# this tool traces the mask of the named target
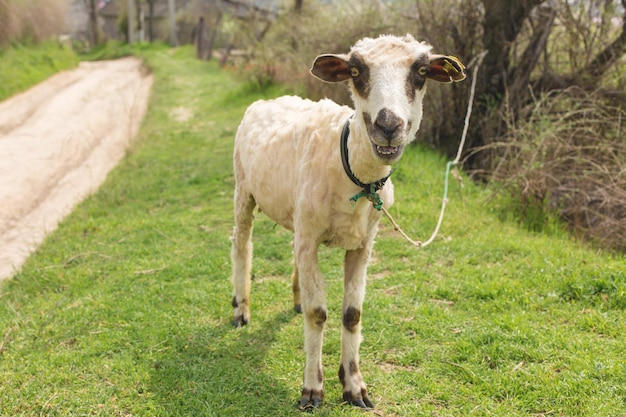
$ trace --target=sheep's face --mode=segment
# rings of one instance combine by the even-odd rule
[[[416,41],[411,35],[402,37],[384,36],[375,39],[367,38],[358,41],[347,55],[322,55],[317,57],[311,70],[312,74],[323,81],[332,82],[349,81],[356,112],[355,121],[364,125],[371,143],[373,154],[386,164],[391,164],[399,159],[406,144],[414,138],[422,119],[422,103],[426,88],[425,84],[427,79],[443,82],[459,81],[465,78],[463,63],[454,57],[431,54],[429,45]]]

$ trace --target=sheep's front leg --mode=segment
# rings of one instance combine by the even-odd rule
[[[292,288],[294,303],[294,310],[298,313],[302,313],[301,298],[300,286],[299,279],[299,275],[298,271],[297,266],[294,265],[294,269],[291,276],[292,282]]]
[[[300,404],[301,409],[305,410],[318,407],[321,403],[324,395],[323,386],[322,350],[324,325],[327,317],[327,313],[323,278],[318,268],[317,251],[317,245],[307,241],[303,242],[297,240],[293,243],[300,287],[302,307],[304,315],[304,349],[306,356],[304,375],[304,382]]]
[[[373,408],[374,406],[368,397],[366,387],[359,369],[359,350],[361,339],[361,317],[362,307],[365,291],[366,271],[372,244],[370,243],[367,247],[357,250],[347,251],[344,262],[344,297],[342,311],[341,357],[340,361],[339,378],[343,386],[343,399],[353,405],[363,408]]]

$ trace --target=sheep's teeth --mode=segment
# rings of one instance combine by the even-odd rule
[[[382,147],[384,146],[377,145],[377,149],[376,147],[378,153],[385,155],[395,154],[397,152],[398,148],[399,147],[387,146]]]

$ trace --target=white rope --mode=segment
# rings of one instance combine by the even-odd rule
[[[399,226],[387,210],[383,206],[382,211],[392,224],[395,230],[399,232],[407,241],[418,248],[423,248],[433,242],[437,235],[442,224],[446,207],[448,203],[448,193],[449,175],[452,167],[459,164],[465,143],[472,111],[478,70],[484,58],[488,51],[485,50],[471,61],[468,67],[474,66],[473,75],[470,92],[469,101],[465,118],[463,130],[456,157],[453,161],[449,161],[446,166],[444,193],[438,221],[436,226],[430,238],[424,242],[411,239]]]

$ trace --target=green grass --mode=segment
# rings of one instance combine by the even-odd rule
[[[47,41],[34,45],[26,45],[16,44],[0,49],[0,101],[24,90],[44,80],[59,71],[75,67],[78,63],[78,58],[71,48],[61,45],[54,41]]]
[[[240,82],[211,63],[196,61],[190,48],[174,50],[145,50],[140,53],[157,75],[147,117],[129,155],[110,175],[103,187],[75,210],[28,261],[20,273],[0,286],[0,414],[4,416],[296,416],[304,361],[301,317],[292,312],[290,235],[260,214],[256,223],[252,323],[243,329],[231,329],[230,241],[233,181],[231,158],[233,135],[246,106],[257,98],[282,94],[279,88],[263,89]],[[383,220],[371,267],[363,317],[362,371],[380,416],[522,416],[545,415],[580,416],[626,416],[626,268],[623,257],[587,249],[557,230],[547,234],[532,233],[507,218],[504,202],[487,202],[490,192],[465,181],[463,189],[452,183],[449,206],[440,237],[427,249],[417,250],[408,245]],[[410,235],[426,239],[434,227],[440,203],[445,161],[422,147],[410,147],[394,175],[397,202],[391,212]],[[329,317],[324,346],[325,402],[316,416],[360,416],[364,413],[341,404],[341,388],[338,378],[342,252],[323,248],[319,259],[327,281]],[[192,117],[183,122],[175,120],[182,107]]]

